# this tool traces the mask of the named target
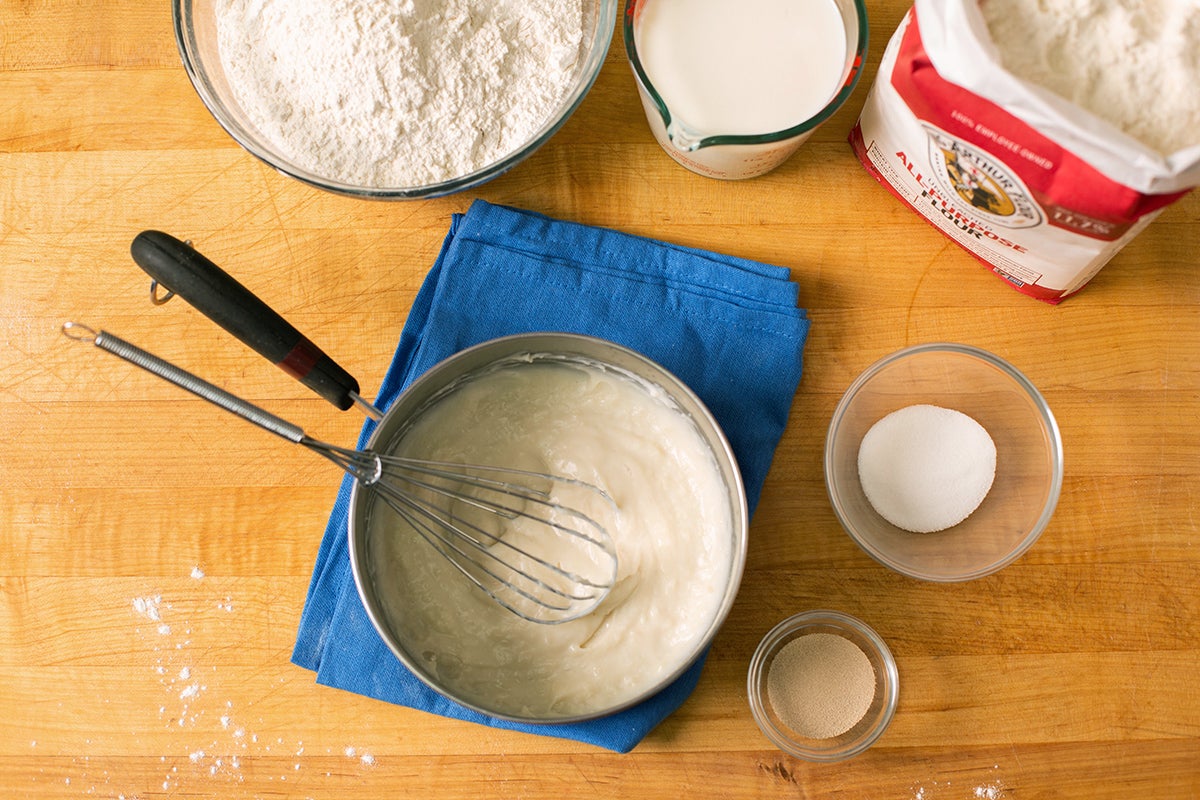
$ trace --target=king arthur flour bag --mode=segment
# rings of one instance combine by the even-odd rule
[[[1164,208],[1200,183],[1200,131],[1190,146],[1165,155],[1057,94],[1019,78],[1001,66],[1002,55],[993,42],[978,3],[1015,2],[1011,0],[917,0],[890,41],[850,142],[865,168],[899,198],[1021,292],[1054,304],[1080,289]],[[1147,81],[1146,103],[1155,103],[1155,87]]]

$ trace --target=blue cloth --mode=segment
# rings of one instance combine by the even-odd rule
[[[692,388],[717,418],[737,456],[752,513],[801,377],[802,352],[809,324],[804,311],[797,307],[798,289],[784,269],[476,201],[465,215],[455,215],[441,251],[414,302],[393,361],[378,393],[377,404],[384,409],[416,376],[461,349],[495,337],[522,332],[548,331],[590,334],[625,345],[662,364]],[[661,693],[632,708],[598,720],[571,724],[523,725],[478,714],[433,692],[402,666],[377,636],[363,609],[351,575],[346,547],[350,478],[343,482],[319,551],[294,650],[292,662],[315,671],[318,683],[417,709],[487,725],[576,740],[627,753],[688,697],[699,679],[703,657]],[[358,446],[365,444],[373,423],[366,423]]]

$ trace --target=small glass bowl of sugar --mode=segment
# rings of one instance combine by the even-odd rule
[[[792,616],[775,626],[760,643],[751,660],[748,675],[748,693],[752,714],[761,731],[783,752],[813,762],[836,762],[863,753],[884,733],[893,718],[898,701],[899,679],[896,662],[883,639],[865,623],[850,615],[830,610],[814,610]]]
[[[875,362],[852,382],[833,413],[826,440],[824,459],[825,481],[833,510],[848,535],[874,560],[906,576],[936,582],[965,581],[989,575],[1015,561],[1035,543],[1049,523],[1060,495],[1063,478],[1063,447],[1058,426],[1046,402],[1030,380],[1005,360],[973,346],[950,343],[930,343],[904,348]]]

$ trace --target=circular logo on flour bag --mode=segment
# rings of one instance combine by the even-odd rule
[[[1009,228],[1026,228],[1041,224],[1044,215],[1023,184],[1006,165],[989,154],[932,126],[924,125],[929,140],[929,153],[932,175],[950,200],[960,204],[960,210],[973,214],[993,224]]]

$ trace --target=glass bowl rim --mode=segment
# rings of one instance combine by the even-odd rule
[[[823,457],[823,470],[828,497],[840,525],[857,545],[878,563],[901,574],[917,579],[943,583],[964,582],[995,573],[1015,561],[1031,548],[1049,524],[1061,495],[1064,471],[1063,446],[1061,432],[1055,417],[1041,393],[1027,377],[1006,360],[984,349],[971,345],[940,341],[907,346],[885,356],[864,369],[852,382],[841,397],[833,413],[827,433]],[[836,482],[832,465],[836,436],[849,406],[867,383],[885,368],[903,359],[928,353],[950,353],[974,358],[995,368],[1014,382],[1033,403],[1049,444],[1051,471],[1051,482],[1045,503],[1037,519],[1019,543],[1003,557],[982,567],[955,575],[934,575],[911,569],[891,558],[860,535],[846,515],[835,489]]]

